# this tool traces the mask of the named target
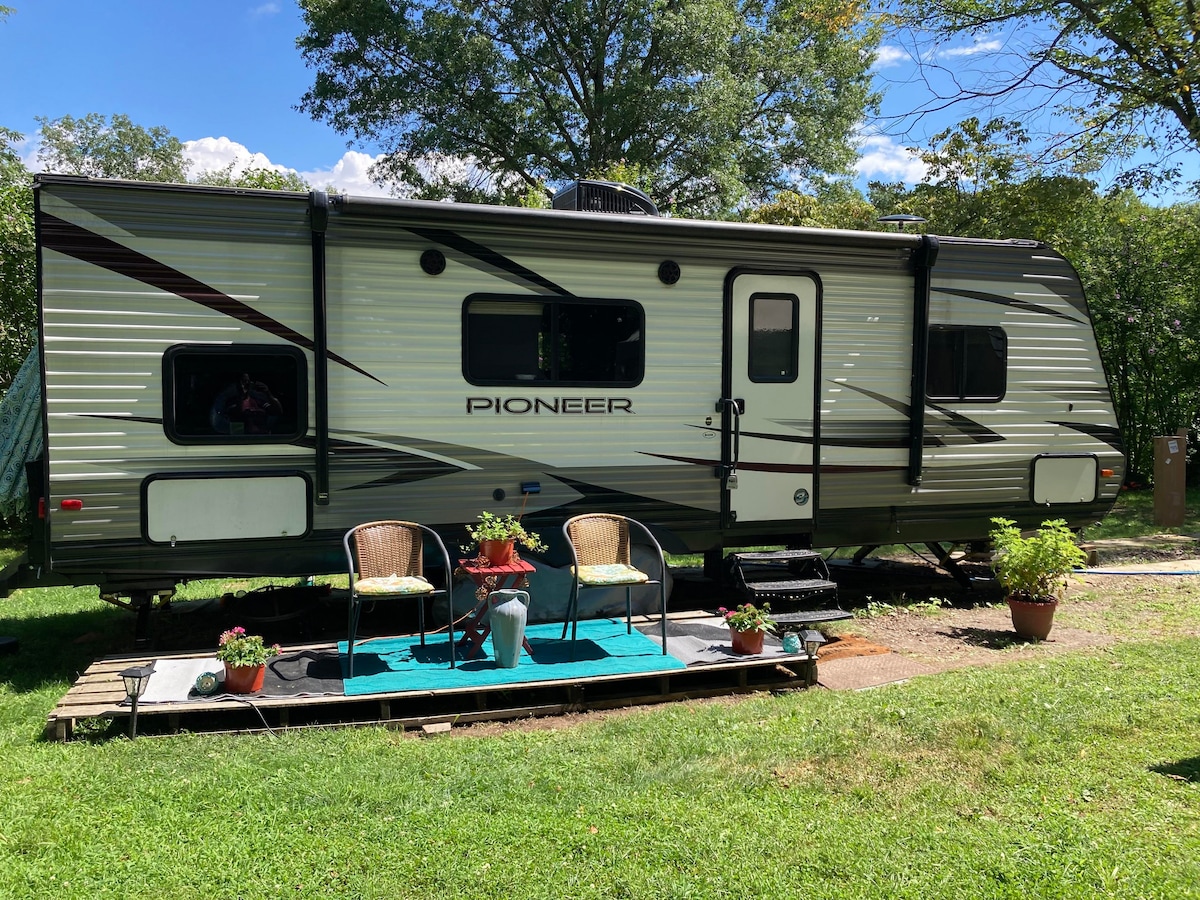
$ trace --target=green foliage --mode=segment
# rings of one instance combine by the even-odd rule
[[[543,552],[548,548],[537,534],[527,531],[515,515],[500,516],[486,511],[478,515],[478,523],[467,528],[469,536],[477,542],[487,540],[512,540],[532,552]]]
[[[764,603],[761,608],[757,608],[754,604],[746,602],[737,606],[732,610],[721,607],[718,611],[724,618],[727,625],[735,630],[740,632],[759,631],[770,633],[774,633],[778,624],[770,617],[770,608],[769,603]]]
[[[36,337],[36,257],[34,243],[32,185],[31,176],[12,146],[22,135],[0,127],[0,399],[4,395],[21,365],[33,347]]]
[[[203,185],[224,186],[265,190],[307,192],[311,190],[311,186],[295,171],[283,171],[261,167],[250,167],[236,175],[233,174],[237,163],[232,162],[221,169],[205,172],[195,179],[195,183]]]
[[[1147,481],[1153,474],[1153,437],[1195,427],[1200,415],[1200,205],[1180,204],[1165,208],[1149,206],[1128,192],[1099,199],[1074,219],[1073,260],[1083,280],[1116,407],[1131,476],[1136,480]]]
[[[973,116],[931,138],[930,147],[917,151],[928,172],[923,182],[911,188],[901,184],[871,183],[868,195],[881,214],[908,213],[926,217],[925,231],[937,234],[1001,239],[1014,237],[1040,239],[1062,252],[1069,252],[1074,220],[1098,201],[1095,184],[1083,178],[1043,174],[1028,158],[1024,149],[1028,140],[1021,125],[999,118],[983,123]]]
[[[126,115],[114,114],[110,120],[98,113],[91,113],[79,119],[68,115],[53,120],[40,116],[42,146],[37,157],[48,172],[106,178],[185,183],[190,163],[184,158],[182,143],[163,126],[147,128],[133,123]]]
[[[220,634],[216,658],[234,667],[245,667],[262,665],[280,653],[281,649],[278,645],[266,646],[262,635],[249,635],[242,626],[236,626]]]
[[[1097,168],[1107,158],[1127,158],[1145,147],[1167,156],[1182,145],[1200,146],[1200,122],[1193,87],[1200,82],[1200,57],[1193,51],[1199,22],[1193,4],[1162,0],[1063,0],[902,0],[899,19],[917,35],[923,61],[937,59],[937,45],[969,37],[980,41],[1004,33],[1004,40],[982,49],[975,67],[956,66],[953,75],[957,91],[945,100],[1005,102],[1033,118],[1047,112],[1074,122],[1074,131],[1054,126],[1038,159],[1045,162],[1068,159],[1081,171]]]
[[[878,210],[852,186],[842,181],[817,188],[813,194],[804,194],[793,191],[782,191],[775,195],[772,201],[751,209],[744,217],[751,223],[860,230],[879,230],[883,227],[876,220],[879,216]]]
[[[421,168],[438,155],[471,162],[481,170],[537,187],[609,170],[620,161],[645,173],[643,188],[661,204],[683,213],[704,214],[730,209],[747,196],[763,196],[825,172],[842,172],[853,160],[852,135],[864,112],[874,105],[868,69],[879,36],[863,2],[776,0],[737,6],[716,0],[622,0],[565,4],[453,0],[301,0],[306,30],[297,43],[316,76],[301,108],[340,131],[384,147],[389,157],[380,172],[423,191],[431,180]],[[493,195],[522,195],[506,181]]]
[[[1023,536],[1013,520],[998,517],[990,519],[994,526],[989,535],[996,552],[992,565],[998,581],[1010,596],[1037,602],[1050,602],[1059,598],[1067,586],[1069,575],[1086,562],[1086,553],[1076,545],[1073,535],[1063,519],[1047,520],[1034,535]]]

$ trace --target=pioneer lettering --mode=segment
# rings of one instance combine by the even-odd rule
[[[504,397],[466,397],[466,414],[471,415],[478,414],[545,415],[606,415],[618,413],[634,414],[631,398],[611,397],[556,397],[552,398]]]

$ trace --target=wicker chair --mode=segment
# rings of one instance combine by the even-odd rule
[[[648,529],[638,521],[619,515],[595,513],[576,516],[564,523],[563,530],[572,554],[572,591],[562,634],[564,640],[570,625],[573,657],[579,611],[579,594],[582,589],[619,586],[625,587],[627,623],[627,632],[632,632],[632,588],[639,584],[659,585],[663,654],[666,654],[666,616],[665,561],[661,547]],[[645,539],[645,543],[656,551],[659,564],[658,579],[652,579],[632,565],[630,551],[630,526]]]
[[[343,539],[349,574],[350,593],[347,648],[348,656],[348,677],[353,677],[356,636],[363,605],[380,600],[417,600],[421,643],[425,645],[425,598],[447,593],[450,602],[449,631],[450,667],[455,667],[453,597],[450,588],[451,569],[448,554],[442,540],[432,529],[416,523],[396,520],[385,520],[361,524],[349,530]],[[447,588],[439,589],[424,579],[423,568],[424,546],[426,541],[439,550],[443,561]]]

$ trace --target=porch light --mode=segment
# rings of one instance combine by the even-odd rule
[[[824,636],[820,631],[813,629],[806,629],[801,632],[801,637],[806,653],[810,659],[816,660],[819,648],[826,640]]]
[[[138,708],[138,699],[144,694],[148,681],[154,670],[152,665],[129,667],[120,673],[128,699],[132,706],[130,722],[130,740],[136,738],[136,731]]]

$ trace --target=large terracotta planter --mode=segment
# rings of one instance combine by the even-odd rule
[[[757,655],[763,652],[765,632],[760,630],[746,631],[738,631],[730,626],[730,631],[733,651],[738,654],[749,655]]]
[[[1057,600],[1049,602],[1033,602],[1010,597],[1007,598],[1014,629],[1018,636],[1029,639],[1046,640],[1052,628],[1054,614],[1058,604]]]
[[[265,673],[265,665],[234,667],[225,662],[225,671],[224,690],[229,693],[253,693],[261,690],[263,685]]]
[[[496,566],[508,565],[512,557],[514,546],[514,540],[482,540],[480,544],[480,555],[486,557],[491,565]]]

